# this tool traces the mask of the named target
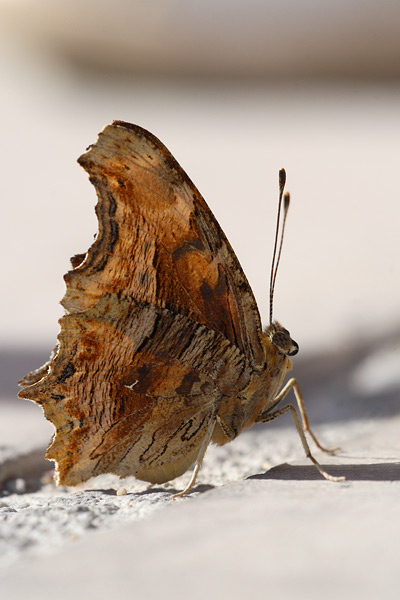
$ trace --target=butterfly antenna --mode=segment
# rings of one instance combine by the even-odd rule
[[[276,277],[281,256],[286,220],[290,202],[290,196],[288,192],[284,193],[284,189],[286,181],[286,173],[284,169],[280,169],[279,174],[279,197],[277,217],[274,246],[272,263],[271,267],[270,284],[270,324],[272,324],[273,310],[273,300]],[[281,218],[282,200],[283,198],[283,213],[282,230],[280,236],[280,241],[278,247],[279,234]]]

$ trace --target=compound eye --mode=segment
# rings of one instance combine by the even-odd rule
[[[293,356],[298,353],[299,347],[297,343],[293,340],[292,340],[288,331],[282,328],[273,334],[272,339],[272,343],[285,355],[289,356]]]

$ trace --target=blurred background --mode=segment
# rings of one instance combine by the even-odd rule
[[[1,397],[15,401],[16,379],[45,361],[54,345],[62,310],[58,303],[64,293],[63,275],[69,268],[69,257],[87,250],[97,229],[94,190],[76,160],[104,126],[117,118],[144,126],[164,142],[203,194],[233,246],[254,291],[264,323],[268,317],[268,283],[277,205],[278,169],[285,166],[292,203],[275,297],[275,315],[291,332],[302,350],[295,368],[300,381],[321,381],[336,370],[335,378],[350,378],[358,393],[378,394],[400,388],[399,177],[400,94],[399,75],[400,43],[400,3],[396,0],[287,0],[217,0],[112,0],[0,0],[0,66],[3,92],[0,97],[3,229],[1,237],[2,284],[0,320]]]

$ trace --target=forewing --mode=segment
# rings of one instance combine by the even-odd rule
[[[97,142],[78,160],[88,173],[98,195],[97,213],[99,221],[99,234],[86,256],[76,259],[76,268],[65,276],[68,289],[62,303],[68,311],[84,310],[95,303],[105,292],[119,291],[119,293],[186,316],[222,334],[240,349],[255,368],[261,368],[265,360],[261,339],[261,323],[255,300],[248,282],[230,245],[209,208],[191,181],[170,153],[157,138],[142,128],[118,121],[104,129]]]

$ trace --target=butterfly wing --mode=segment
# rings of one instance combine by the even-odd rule
[[[47,418],[55,424],[57,432],[46,457],[56,460],[58,483],[73,485],[103,472],[131,475],[153,482],[166,481],[182,473],[195,461],[215,407],[222,394],[241,390],[248,384],[251,371],[262,369],[265,359],[261,341],[261,326],[257,307],[249,285],[229,244],[204,200],[172,156],[159,140],[141,128],[117,121],[103,130],[97,142],[79,159],[97,190],[99,230],[96,240],[86,254],[73,257],[73,269],[65,275],[67,290],[62,302],[67,313],[60,321],[59,347],[46,371],[22,381],[20,396],[42,403]]]
[[[56,426],[56,435],[45,456],[57,462],[57,483],[74,485],[101,473],[112,472],[122,476],[132,475],[154,483],[161,483],[182,474],[196,459],[215,407],[222,395],[221,388],[229,393],[233,372],[237,390],[243,389],[250,380],[250,367],[241,352],[220,334],[181,315],[145,303],[137,303],[134,299],[106,292],[92,308],[62,316],[57,354],[50,364],[48,374],[21,391],[19,395],[42,404],[46,417]]]
[[[81,265],[65,276],[69,288],[62,304],[69,310],[81,310],[94,303],[110,287],[135,298],[188,316],[197,322],[221,333],[241,350],[254,367],[263,365],[265,358],[261,338],[261,323],[256,303],[248,282],[230,245],[209,208],[196,188],[165,146],[154,136],[140,127],[116,121],[100,134],[97,142],[78,161],[87,171],[97,191],[99,202],[96,209],[99,220],[99,235]]]

